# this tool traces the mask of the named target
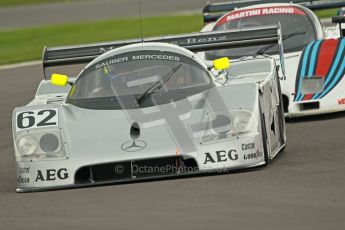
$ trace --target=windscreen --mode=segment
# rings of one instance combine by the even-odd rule
[[[182,55],[170,52],[154,51],[136,51],[110,57],[99,62],[85,69],[80,75],[69,93],[68,102],[78,106],[87,108],[104,109],[110,108],[115,109],[121,109],[121,104],[129,106],[137,105],[133,107],[144,107],[167,103],[173,100],[180,100],[189,96],[203,91],[213,86],[208,72],[198,63],[192,59]]]
[[[231,29],[238,29],[259,26],[276,24],[280,23],[282,29],[284,45],[284,52],[286,53],[300,51],[310,42],[316,39],[315,29],[307,14],[299,8],[287,6],[288,7],[269,7],[235,11],[223,16],[217,23],[214,28],[215,31],[219,31]],[[222,50],[207,52],[206,54],[206,58],[211,60],[217,58],[226,56],[233,58],[239,58],[245,56],[264,53],[270,55],[279,53],[278,49],[278,45],[270,45],[266,47],[264,46],[258,46],[246,47]]]

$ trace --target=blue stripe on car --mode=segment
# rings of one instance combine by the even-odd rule
[[[315,42],[310,42],[306,49],[306,52],[304,53],[302,67],[299,78],[298,90],[297,95],[295,100],[298,101],[300,100],[301,94],[301,86],[300,88],[302,81],[303,77],[305,76],[306,72],[307,63],[311,47],[313,46]]]
[[[323,92],[319,98],[321,98],[327,94],[328,92],[332,90],[341,77],[343,77],[345,68],[345,59],[344,57],[341,65],[336,75],[336,76],[331,83],[327,88],[327,89],[323,91]]]
[[[312,77],[314,75],[316,64],[317,56],[320,45],[322,41],[323,40],[320,40],[316,42],[313,49],[311,57],[310,66],[309,71],[307,76],[310,77]]]
[[[320,99],[322,95],[323,96],[326,94],[324,94],[329,87],[328,88],[328,83],[333,79],[334,81],[334,77],[333,77],[337,68],[340,63],[341,57],[344,51],[345,45],[345,40],[344,38],[341,42],[341,44],[339,50],[337,51],[337,55],[335,60],[332,66],[331,70],[328,74],[324,83],[324,85],[326,89],[323,93],[319,93],[314,95],[312,99]]]

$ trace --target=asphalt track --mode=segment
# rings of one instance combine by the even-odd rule
[[[0,229],[60,229],[210,229],[288,229],[333,230],[345,228],[345,143],[344,139],[345,121],[344,113],[313,118],[293,120],[287,123],[288,146],[272,164],[260,169],[222,175],[196,177],[108,186],[37,193],[15,194],[16,180],[11,131],[11,114],[14,107],[27,103],[34,95],[35,89],[42,76],[41,65],[0,70],[0,214]]]
[[[13,109],[30,101],[34,95],[37,85],[42,78],[42,69],[40,65],[31,66],[0,70],[0,230],[15,229],[35,230],[44,229],[193,229],[253,229],[258,230],[276,229],[341,230],[345,228],[345,143],[344,139],[345,121],[345,113],[289,121],[287,125],[288,146],[270,166],[259,169],[230,174],[148,182],[39,193],[15,194],[16,180],[11,131],[11,117]],[[203,0],[182,1],[164,0],[170,4],[168,9],[173,10],[174,1],[180,4],[194,4],[190,10],[194,10],[195,2],[203,3]],[[53,15],[46,23],[52,23]],[[125,9],[120,7],[118,10],[125,13]],[[0,9],[0,19],[3,14]],[[68,14],[62,14],[63,19]]]
[[[65,23],[112,19],[116,18],[133,17],[139,17],[139,0],[72,0],[67,2],[22,6],[0,8],[0,30],[27,27],[48,25],[61,23]],[[182,13],[189,14],[192,12],[200,13],[203,6],[205,6],[206,0],[142,0],[142,17],[149,16]],[[222,2],[222,0],[213,0],[210,2]]]

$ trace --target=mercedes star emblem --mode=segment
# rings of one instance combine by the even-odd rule
[[[147,146],[147,143],[145,141],[137,140],[131,140],[133,141],[128,141],[122,144],[121,149],[128,152],[135,152],[139,151],[143,149]]]

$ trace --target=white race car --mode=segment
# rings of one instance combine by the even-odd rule
[[[263,1],[252,1],[212,4],[204,7],[204,20],[206,24],[202,31],[219,31],[231,29],[237,29],[281,23],[284,44],[285,64],[281,63],[281,69],[285,69],[286,74],[281,74],[281,83],[284,102],[284,108],[286,116],[291,117],[335,112],[345,110],[345,58],[345,39],[339,38],[339,29],[335,26],[326,28],[312,10],[345,7],[345,1],[298,1],[269,0],[262,4],[258,4]],[[200,54],[204,59],[209,60],[226,56],[236,60],[248,56],[273,55],[278,61],[278,45],[261,45],[254,47],[249,47],[212,51]],[[345,20],[338,18],[335,22],[340,23]]]
[[[27,105],[15,108],[13,115],[13,135],[18,181],[17,192],[26,192],[70,188],[190,175],[202,173],[212,173],[267,165],[286,145],[285,124],[277,69],[274,59],[265,57],[260,59],[245,60],[231,63],[230,74],[235,80],[228,84],[220,80],[222,76],[226,78],[225,70],[230,66],[227,58],[215,60],[213,65],[209,66],[193,52],[252,45],[261,40],[265,44],[281,43],[280,27],[269,26],[254,29],[190,34],[177,36],[121,41],[66,47],[46,48],[43,54],[43,65],[45,72],[45,78],[39,85],[34,99]],[[49,75],[50,70],[60,66],[64,73],[77,64],[84,65],[79,74],[70,77],[56,73]]]

